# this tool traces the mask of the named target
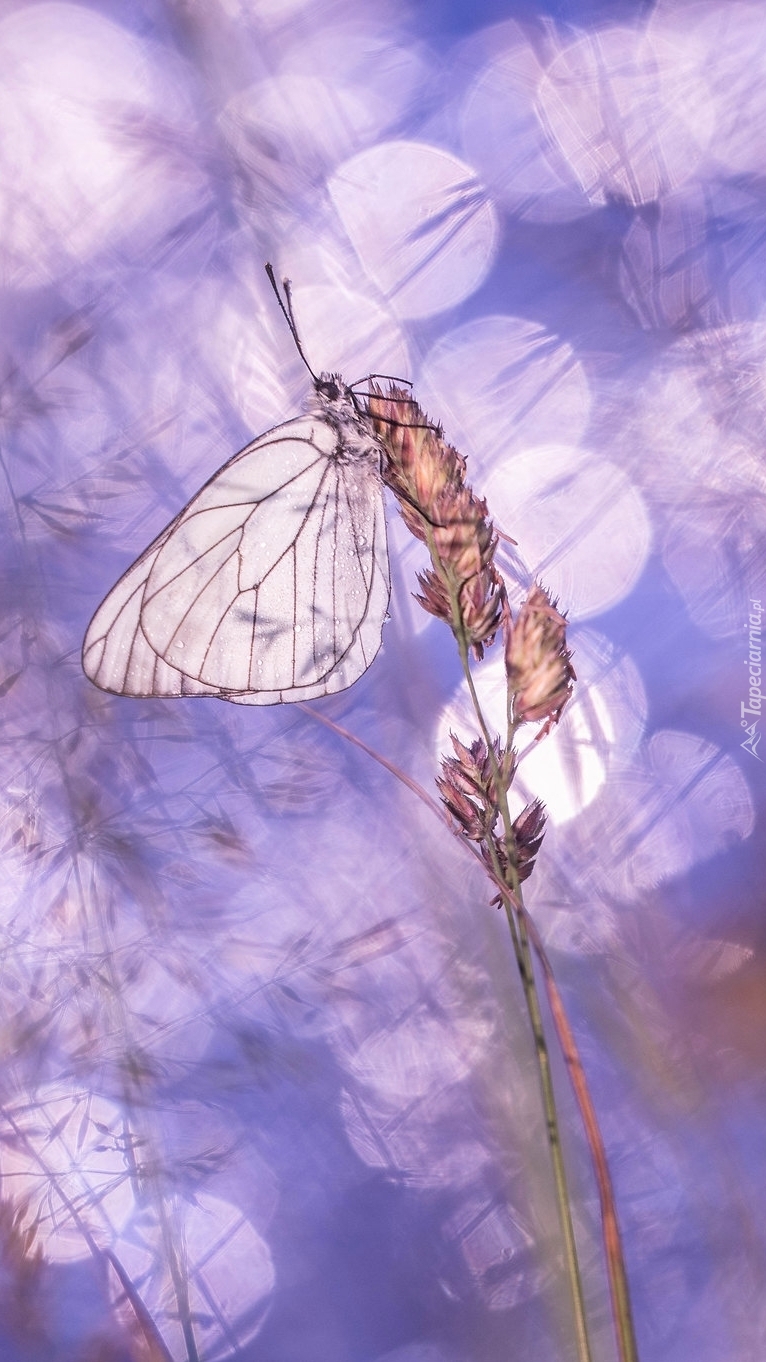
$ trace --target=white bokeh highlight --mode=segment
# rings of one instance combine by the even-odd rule
[[[428,317],[465,299],[483,282],[494,260],[499,232],[494,207],[470,166],[444,150],[421,142],[385,142],[341,164],[328,182],[328,191],[340,220],[364,268],[400,318]]]
[[[541,119],[555,146],[565,158],[591,202],[601,205],[616,197],[635,205],[659,198],[686,180],[700,161],[714,128],[715,114],[706,82],[694,62],[694,39],[654,38],[638,29],[614,27],[584,35],[561,52],[545,71],[538,88],[538,106]]]
[[[585,449],[556,444],[530,448],[497,465],[483,483],[483,490],[496,520],[519,541],[520,552],[532,576],[565,605],[571,617],[579,622],[615,606],[629,595],[645,565],[651,546],[650,520],[641,494],[621,469]]]
[[[0,161],[0,223],[4,245],[4,281],[15,286],[35,286],[66,274],[109,239],[121,238],[138,229],[156,234],[171,227],[204,200],[204,178],[182,145],[194,128],[190,107],[183,90],[180,68],[115,23],[84,6],[45,2],[6,13],[0,24],[0,59],[5,73],[0,109],[5,135]],[[145,137],[153,123],[159,135],[154,149]]]
[[[559,442],[563,437],[576,444],[587,428],[592,402],[590,385],[583,365],[570,344],[540,326],[521,317],[489,315],[448,330],[426,355],[417,381],[421,402],[440,416],[448,439],[477,461],[471,464],[471,477],[485,476],[496,463],[528,446]]]
[[[495,49],[492,56],[478,73],[465,97],[461,112],[461,134],[465,153],[497,198],[518,218],[534,221],[556,222],[576,219],[589,211],[589,202],[571,166],[542,126],[537,109],[537,92],[545,67],[517,25],[506,25],[501,32],[490,30],[486,47]],[[499,53],[491,39],[496,36],[501,48]]]

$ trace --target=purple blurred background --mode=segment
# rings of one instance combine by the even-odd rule
[[[579,687],[560,729],[521,765],[519,784],[548,803],[550,824],[527,897],[558,975],[601,1118],[623,1227],[642,1362],[760,1362],[766,1343],[763,1218],[766,979],[762,837],[766,786],[759,703],[748,703],[749,630],[757,644],[766,589],[766,27],[761,4],[736,1],[406,3],[402,0],[134,0],[86,4],[6,1],[0,9],[0,297],[2,309],[2,833],[0,1353],[11,1362],[142,1357],[112,1308],[121,1274],[145,1303],[173,1359],[215,1362],[569,1362],[575,1355],[534,1061],[509,942],[481,871],[403,786],[304,712],[197,701],[138,702],[102,695],[83,678],[78,655],[89,617],[118,576],[216,467],[253,435],[299,412],[309,386],[263,272],[264,260],[291,277],[302,336],[315,369],[403,374],[469,460],[469,476],[518,549],[507,570],[518,586],[539,575],[569,612]],[[474,736],[451,637],[410,599],[423,558],[389,508],[393,597],[381,655],[352,690],[314,705],[430,788],[450,729]],[[614,1359],[594,1182],[563,1066],[557,1072],[597,1362]],[[489,712],[497,713],[502,678],[491,652],[477,675]],[[46,1261],[31,1267],[22,1231],[33,1224]]]

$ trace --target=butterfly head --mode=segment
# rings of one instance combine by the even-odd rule
[[[361,420],[363,414],[363,410],[352,387],[347,386],[340,375],[323,372],[314,381],[315,396],[309,407],[334,424],[338,421],[343,425]]]
[[[334,404],[343,401],[349,401],[349,391],[338,374],[321,373],[315,380],[315,388],[318,395],[327,402]]]

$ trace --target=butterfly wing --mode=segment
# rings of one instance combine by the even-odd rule
[[[83,645],[82,664],[85,673],[94,684],[107,691],[134,697],[216,694],[215,689],[201,685],[171,666],[151,647],[141,627],[141,609],[147,580],[155,560],[177,523],[173,522],[124,575],[101,605],[90,623]]]
[[[366,670],[378,650],[390,593],[382,489],[374,460],[348,461],[337,457],[337,431],[315,414],[286,423],[249,444],[214,476],[120,580],[93,617],[83,645],[83,670],[102,689],[131,696],[214,695],[244,703],[266,704],[309,698],[346,688]]]

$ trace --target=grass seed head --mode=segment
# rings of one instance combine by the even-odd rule
[[[484,501],[476,496],[465,480],[466,463],[457,450],[445,441],[441,428],[430,423],[415,401],[403,390],[392,385],[386,395],[373,384],[368,410],[386,455],[385,480],[398,499],[405,522],[412,533],[428,546],[433,566],[418,576],[421,592],[416,598],[426,611],[445,621],[456,634],[461,633],[479,659],[501,625],[503,586],[493,562],[497,539]]]
[[[571,654],[566,644],[566,620],[544,589],[536,583],[521,608],[514,623],[508,605],[504,605],[503,620],[505,663],[509,688],[513,695],[513,719],[519,723],[547,720],[539,738],[558,722],[571,693],[576,674],[571,664]]]

